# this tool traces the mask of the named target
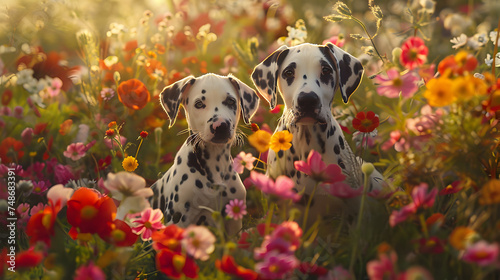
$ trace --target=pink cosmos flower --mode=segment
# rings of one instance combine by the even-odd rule
[[[252,171],[250,175],[250,182],[263,192],[272,195],[274,195],[283,199],[291,199],[295,202],[299,200],[301,196],[293,191],[295,184],[293,180],[283,175],[280,176],[279,175],[275,182],[264,174],[254,171]]]
[[[30,205],[27,203],[23,203],[19,204],[16,210],[18,214],[19,214],[21,219],[22,219],[29,216]]]
[[[144,241],[148,241],[152,239],[152,234],[154,230],[159,230],[165,227],[162,222],[163,216],[163,212],[159,209],[153,209],[150,207],[143,210],[140,214],[139,212],[139,217],[131,219],[131,223],[135,226],[132,227],[132,232],[138,235],[141,235],[141,239]]]
[[[320,154],[314,150],[311,150],[307,158],[307,162],[301,161],[295,161],[294,165],[297,170],[302,172],[306,174],[315,180],[319,182],[332,183],[341,182],[345,180],[345,175],[343,175],[340,167],[336,164],[330,164],[327,166],[322,160],[321,154]]]
[[[303,231],[295,221],[286,221],[288,222],[284,222],[276,227],[273,231],[271,235],[272,238],[281,238],[289,242],[290,244],[290,249],[293,251],[297,250],[300,245],[300,239],[302,235]]]
[[[84,280],[88,279],[99,280],[105,280],[106,278],[105,274],[104,273],[98,266],[94,265],[92,261],[88,264],[80,267],[76,270],[76,274],[73,279],[76,280]]]
[[[330,195],[341,198],[351,198],[356,197],[361,195],[363,191],[363,188],[359,187],[355,189],[351,187],[347,184],[342,182],[337,182],[335,183],[331,183],[321,184],[320,186],[324,188]]]
[[[254,166],[253,165],[255,158],[251,153],[246,153],[242,151],[234,158],[233,164],[233,168],[237,173],[242,174],[245,168],[249,170],[252,170]]]
[[[105,138],[104,141],[105,145],[110,149],[112,149],[117,146],[117,144],[114,140],[107,138]],[[126,144],[127,140],[127,138],[121,135],[120,134],[119,140],[122,146],[124,146]],[[118,140],[118,135],[114,138]]]
[[[234,220],[238,220],[243,218],[243,216],[247,214],[245,201],[241,200],[236,199],[232,200],[227,204],[225,208],[228,217],[234,219]]]
[[[63,152],[63,155],[68,158],[73,159],[71,160],[76,161],[85,156],[86,148],[86,147],[83,143],[79,142],[77,143],[73,143],[67,146],[67,150]]]
[[[412,191],[412,199],[413,201],[409,204],[403,207],[398,211],[393,211],[389,218],[389,222],[392,228],[399,223],[404,221],[413,214],[417,213],[418,209],[423,208],[425,209],[433,206],[438,191],[436,187],[429,192],[427,192],[429,186],[425,183],[421,183],[420,185],[414,187]]]
[[[259,273],[259,275],[266,279],[282,279],[288,274],[294,270],[300,263],[297,259],[293,254],[281,254],[273,252],[267,254],[262,262],[255,264],[255,271]]]
[[[41,211],[43,211],[46,205],[45,205],[41,202],[31,208],[30,212],[30,216],[32,216],[40,212]]]
[[[499,247],[498,243],[490,244],[483,240],[481,240],[467,247],[462,258],[465,262],[475,263],[480,266],[487,266],[496,263],[498,258],[499,252]]]
[[[205,227],[202,226],[190,225],[185,230],[183,234],[183,238],[181,242],[183,248],[185,248],[188,254],[194,258],[204,261],[208,260],[209,256],[215,249],[214,242],[215,244],[216,239],[212,232]]]
[[[39,195],[45,193],[48,189],[50,183],[47,181],[33,181],[33,190],[32,192]]]
[[[395,280],[397,279],[397,275],[395,271],[395,265],[397,260],[397,256],[395,252],[391,251],[390,253],[386,254],[379,254],[379,260],[372,260],[367,263],[367,274],[371,280],[383,280],[381,279]]]
[[[374,80],[378,85],[376,90],[379,95],[388,97],[389,98],[394,98],[399,97],[400,93],[404,98],[411,98],[418,89],[417,83],[419,79],[413,72],[408,72],[402,76],[396,68],[392,68],[386,71],[387,76],[377,75]]]
[[[103,100],[107,101],[113,98],[115,94],[115,91],[111,88],[103,88],[100,93],[100,94],[103,99]]]
[[[401,48],[402,52],[400,57],[400,61],[403,66],[411,70],[418,67],[422,65],[426,62],[428,53],[428,49],[425,45],[424,41],[418,37],[409,37],[403,44]]]

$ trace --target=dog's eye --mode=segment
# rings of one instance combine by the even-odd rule
[[[286,78],[290,78],[294,76],[294,70],[292,69],[285,69],[283,73],[283,76]]]
[[[227,98],[225,101],[225,103],[229,106],[235,105],[236,104],[236,100],[233,98]]]
[[[198,109],[205,108],[205,107],[204,103],[200,100],[197,100],[194,105],[194,107]]]
[[[322,74],[327,75],[331,74],[332,73],[332,69],[330,67],[324,66],[322,68]]]

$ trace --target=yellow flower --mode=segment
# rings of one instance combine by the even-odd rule
[[[457,99],[462,100],[468,100],[474,96],[475,94],[475,90],[474,85],[471,80],[469,76],[465,77],[459,77],[453,80],[451,91],[455,96]]]
[[[135,171],[139,164],[135,157],[129,156],[125,158],[122,163],[122,166],[126,171],[131,172]]]
[[[472,244],[475,237],[477,237],[477,233],[472,229],[468,227],[461,226],[457,226],[451,233],[449,237],[450,245],[457,249],[457,250],[461,250],[465,249],[467,245]]]
[[[248,139],[249,143],[261,153],[262,153],[266,152],[269,148],[269,143],[271,138],[271,134],[269,132],[262,130],[258,130],[248,137]]]
[[[429,105],[437,107],[446,106],[454,102],[455,100],[455,96],[452,91],[453,84],[452,80],[445,77],[441,77],[439,78],[430,80],[426,85],[428,89],[424,92],[424,96],[427,100]]]
[[[289,149],[292,145],[291,142],[293,138],[293,136],[289,131],[285,130],[283,131],[279,131],[277,132],[271,137],[269,145],[272,150],[277,153],[281,150],[285,151]]]
[[[482,205],[486,205],[500,203],[500,180],[496,179],[491,179],[484,185],[480,191],[479,203]]]

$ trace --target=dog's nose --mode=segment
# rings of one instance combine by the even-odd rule
[[[214,136],[212,140],[214,142],[227,142],[229,139],[231,135],[230,134],[231,131],[229,122],[226,121],[224,122],[217,123],[212,125],[212,132]]]
[[[301,92],[297,100],[298,106],[302,112],[313,111],[318,108],[320,104],[320,100],[317,94],[316,94],[312,92],[305,93],[307,92]]]

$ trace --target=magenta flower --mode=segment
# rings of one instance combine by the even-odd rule
[[[272,252],[267,254],[262,262],[255,264],[255,271],[261,276],[266,279],[282,279],[288,274],[294,270],[300,264],[296,257],[292,254],[281,254]]]
[[[241,200],[236,199],[232,200],[227,204],[225,208],[228,217],[234,219],[234,220],[238,220],[243,218],[243,216],[247,214],[245,201]]]
[[[437,188],[433,188],[430,192],[427,192],[429,186],[425,183],[421,183],[420,185],[414,187],[412,191],[412,196],[413,202],[411,203],[416,209],[421,208],[428,208],[432,207],[435,201],[436,196],[438,192]]]
[[[395,280],[397,279],[397,275],[395,270],[395,266],[397,259],[396,253],[392,251],[388,254],[379,254],[379,260],[372,260],[367,263],[367,273],[370,279],[375,280],[380,280],[384,279]]]
[[[33,181],[33,190],[32,192],[39,195],[44,193],[47,191],[50,184],[48,181]]]
[[[131,219],[131,223],[133,224],[132,231],[134,233],[137,235],[141,235],[141,239],[144,241],[148,241],[152,239],[152,235],[153,231],[159,230],[165,227],[162,222],[163,216],[163,212],[159,209],[153,209],[150,207],[139,213],[139,217]]]
[[[480,266],[487,266],[496,263],[498,258],[499,250],[499,246],[497,243],[489,244],[485,241],[481,240],[467,247],[462,258],[465,262],[475,263]]]
[[[249,170],[252,170],[254,166],[253,165],[255,158],[251,153],[246,153],[242,151],[234,158],[233,164],[233,168],[237,173],[242,174],[245,168]]]
[[[323,41],[322,44],[325,45],[328,43],[331,43],[341,48],[343,47],[345,42],[345,38],[342,37],[344,36],[339,36],[335,35]]]
[[[421,38],[417,37],[410,37],[405,41],[401,47],[402,51],[400,57],[400,61],[403,66],[411,70],[418,67],[423,65],[427,61],[428,49],[424,42]]]
[[[44,209],[46,205],[41,202],[31,208],[30,213],[29,215],[32,216],[44,210]]]
[[[393,227],[398,224],[407,220],[411,215],[415,213],[413,207],[412,207],[407,205],[403,207],[398,211],[394,210],[391,214],[389,218],[389,223],[391,227]]]
[[[209,256],[215,249],[214,242],[215,244],[216,239],[212,232],[205,227],[202,226],[190,225],[185,230],[183,234],[183,238],[181,242],[182,246],[187,252],[191,256],[196,259],[204,261],[208,260]]]
[[[321,184],[320,186],[324,188],[330,195],[341,198],[351,198],[356,197],[362,194],[363,190],[361,187],[355,189],[350,187],[348,184],[341,182],[337,182],[335,183],[331,183]]]
[[[417,83],[419,79],[413,72],[408,72],[402,76],[396,68],[392,68],[386,71],[387,76],[377,75],[374,79],[375,82],[378,83],[377,89],[377,93],[382,96],[385,96],[389,98],[394,98],[401,96],[405,98],[411,98],[418,89]]]
[[[88,264],[80,267],[76,270],[76,274],[73,279],[76,280],[84,280],[88,279],[99,280],[105,280],[106,278],[105,274],[104,273],[98,266],[94,265],[92,261]]]
[[[105,145],[110,149],[113,149],[117,144],[114,140],[107,138],[105,138],[104,141]],[[114,137],[117,141],[119,139],[120,145],[121,144],[123,147],[127,142],[127,138],[125,137],[120,135],[120,136],[118,139],[118,135],[117,135]]]
[[[63,85],[63,84],[62,80],[57,77],[51,79],[49,87],[47,87],[47,92],[48,92],[50,97],[54,97],[58,95],[59,95],[61,89]]]
[[[73,160],[74,161],[76,161],[85,156],[86,148],[86,147],[83,143],[79,142],[77,143],[73,143],[67,146],[67,149],[63,153],[64,156]]]
[[[29,216],[30,205],[27,203],[23,203],[19,204],[16,210],[20,217],[22,219]]]
[[[303,231],[295,221],[286,221],[276,227],[273,231],[271,235],[272,238],[281,238],[289,242],[290,244],[290,249],[294,251],[297,250],[300,245],[300,239],[302,236]]]
[[[315,180],[319,182],[332,183],[341,182],[345,180],[345,175],[343,175],[340,167],[336,164],[332,164],[326,165],[322,160],[321,154],[311,149],[306,162],[302,161],[295,161],[294,165],[297,170],[302,172],[306,174]]]
[[[293,191],[295,184],[293,180],[283,175],[279,176],[275,181],[268,177],[264,174],[254,171],[252,171],[250,175],[250,182],[263,192],[272,195],[274,195],[283,199],[291,199],[296,202],[300,199],[300,195]]]

